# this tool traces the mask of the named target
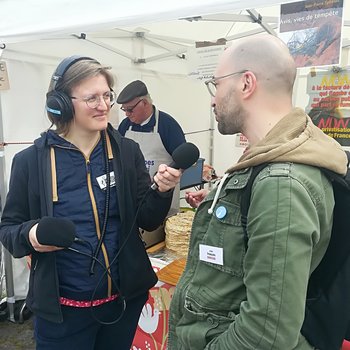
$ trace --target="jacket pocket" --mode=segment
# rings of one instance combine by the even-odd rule
[[[206,234],[204,235],[202,243],[209,246],[219,248],[223,255],[223,265],[220,264],[203,261],[202,262],[209,265],[215,269],[228,273],[234,276],[241,277],[243,276],[243,261],[245,253],[244,238],[243,230],[241,224],[241,216],[239,204],[228,201],[222,198],[217,204],[214,209]]]
[[[225,314],[217,314],[211,309],[206,308],[190,297],[186,296],[183,314],[176,328],[178,339],[181,339],[182,345],[184,349],[204,349],[209,342],[224,332],[234,320],[235,316],[233,312],[229,312]]]

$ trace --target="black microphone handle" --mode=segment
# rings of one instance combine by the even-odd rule
[[[176,169],[180,169],[174,161],[173,161],[168,165],[166,166]],[[156,182],[153,182],[151,186],[152,191],[153,190],[157,190],[159,186],[158,185]]]
[[[181,169],[185,170],[191,166],[198,160],[199,156],[199,149],[193,144],[188,142],[184,142],[186,143],[183,143],[175,149],[172,153],[172,160],[170,164],[168,166],[173,168],[176,169]],[[154,181],[150,188],[155,191],[158,187],[158,186]]]
[[[156,190],[157,190],[159,186],[158,185],[156,182],[153,182],[151,186],[151,189],[155,191]]]

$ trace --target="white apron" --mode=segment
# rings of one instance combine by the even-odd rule
[[[155,107],[155,124],[153,132],[138,132],[131,130],[132,126],[131,124],[129,128],[125,133],[125,137],[129,138],[135,141],[139,144],[145,159],[145,163],[151,177],[153,180],[153,176],[157,171],[160,164],[169,164],[172,162],[172,158],[165,148],[162,142],[160,135],[158,131],[159,111]],[[174,190],[172,202],[171,207],[168,213],[168,216],[174,215],[179,212],[180,192],[180,185],[178,184]]]

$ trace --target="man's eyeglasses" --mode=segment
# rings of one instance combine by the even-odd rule
[[[102,95],[93,95],[82,98],[81,98],[70,96],[71,99],[76,99],[84,101],[89,108],[93,109],[97,108],[100,104],[102,99],[108,105],[113,106],[116,100],[116,96],[115,92],[112,90],[105,93],[101,96]]]
[[[134,106],[128,107],[120,107],[120,109],[126,113],[132,113],[133,111],[140,102],[144,100],[142,99],[140,99]]]
[[[241,70],[243,71],[235,72],[231,73],[226,75],[217,77],[213,77],[212,79],[205,81],[205,83],[209,92],[211,96],[215,97],[216,92],[217,80],[232,76],[239,74],[242,74],[248,71],[249,70]]]

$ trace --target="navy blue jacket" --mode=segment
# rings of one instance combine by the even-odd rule
[[[27,305],[36,315],[53,322],[63,322],[59,299],[59,290],[56,266],[55,253],[39,253],[34,250],[29,241],[29,232],[32,226],[44,216],[52,216],[53,210],[50,157],[46,134],[44,132],[41,137],[35,141],[34,145],[16,154],[13,160],[9,190],[3,212],[0,227],[0,240],[6,249],[15,257],[21,257],[32,254],[32,258]],[[116,186],[110,190],[117,189],[121,223],[119,242],[121,249],[118,260],[120,292],[127,300],[144,293],[156,283],[157,279],[138,233],[138,227],[151,231],[157,228],[164,220],[171,204],[172,192],[162,193],[150,189],[150,178],[144,163],[144,158],[137,143],[121,136],[118,132],[109,125],[108,130],[113,152],[113,167],[119,175],[116,180]],[[138,206],[140,206],[136,222],[134,220]],[[126,239],[131,229],[133,233]],[[145,200],[141,201],[146,192]]]

